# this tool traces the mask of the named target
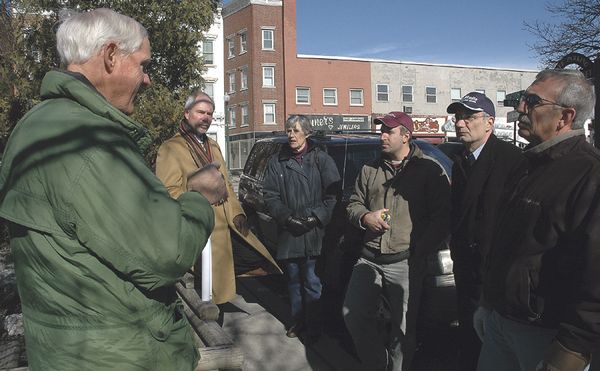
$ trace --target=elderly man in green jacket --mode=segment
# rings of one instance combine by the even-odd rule
[[[0,216],[8,220],[19,291],[22,301],[29,368],[35,370],[194,370],[198,357],[187,323],[175,294],[174,283],[193,265],[213,228],[214,217],[211,205],[226,196],[225,184],[217,168],[211,166],[190,175],[187,191],[175,201],[145,163],[140,152],[149,142],[146,130],[127,116],[133,112],[133,100],[139,88],[150,85],[150,80],[144,69],[150,60],[150,46],[146,30],[135,20],[107,9],[72,15],[61,24],[57,33],[57,48],[66,71],[51,71],[43,79],[41,91],[42,102],[25,115],[9,139],[0,173]]]

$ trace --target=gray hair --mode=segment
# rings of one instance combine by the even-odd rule
[[[113,42],[117,45],[120,51],[127,55],[137,51],[148,36],[147,30],[136,20],[106,8],[100,8],[82,13],[69,10],[62,10],[59,15],[61,22],[56,33],[57,41],[57,50],[60,56],[61,63],[65,66],[84,63],[99,52],[107,44]]]
[[[292,115],[285,121],[284,128],[287,132],[287,130],[295,127],[296,123],[298,123],[303,133],[308,136],[313,133],[312,127],[310,121],[307,116],[303,115]]]
[[[200,89],[194,89],[187,98],[184,107],[184,111],[189,111],[195,104],[199,102],[203,102],[210,103],[214,112],[215,108],[215,105],[213,100],[208,94],[204,92]]]
[[[592,83],[578,70],[566,69],[548,69],[537,74],[533,84],[550,79],[556,79],[563,85],[559,93],[556,102],[562,106],[574,108],[576,112],[575,117],[571,126],[572,129],[579,129],[583,127],[586,120],[592,117],[595,101],[595,95]]]

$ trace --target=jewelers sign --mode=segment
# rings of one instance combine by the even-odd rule
[[[334,131],[368,131],[371,129],[370,120],[370,116],[366,115],[306,115],[310,120],[313,130]]]

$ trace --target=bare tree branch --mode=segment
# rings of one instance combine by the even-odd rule
[[[530,23],[524,22],[525,29],[535,35],[538,39],[533,45],[529,45],[541,58],[544,64],[549,66],[553,65],[565,55],[572,52],[577,52],[587,56],[593,60],[600,57],[600,0],[564,0],[559,3],[550,3],[546,5],[546,9],[557,22],[543,22],[536,20]]]

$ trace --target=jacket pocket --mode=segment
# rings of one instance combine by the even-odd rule
[[[183,311],[180,303],[174,303],[165,309],[167,310],[160,311],[146,320],[146,326],[155,340],[162,342],[167,341],[173,330],[182,322],[184,322],[183,317]]]
[[[538,295],[539,277],[542,254],[526,257],[516,260],[509,268],[505,283],[506,287],[505,293],[506,297],[508,314],[530,322],[535,322],[541,319],[544,309],[544,298]]]

